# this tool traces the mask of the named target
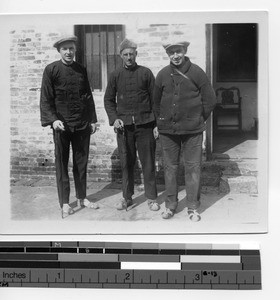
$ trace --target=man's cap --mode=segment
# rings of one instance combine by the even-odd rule
[[[169,41],[164,43],[163,44],[163,48],[167,51],[172,47],[176,46],[180,46],[184,48],[186,51],[187,49],[190,44],[188,41]]]
[[[120,54],[124,49],[131,48],[135,49],[137,48],[137,44],[131,40],[127,39],[125,39],[120,43],[119,48]]]
[[[75,36],[62,36],[64,37],[60,37],[53,45],[53,47],[54,47],[58,49],[61,44],[65,42],[72,41],[70,42],[74,42],[76,43],[77,41],[77,37]]]

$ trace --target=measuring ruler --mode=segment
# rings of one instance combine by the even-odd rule
[[[0,242],[0,287],[41,287],[84,288],[114,288],[137,289],[240,289],[244,290],[261,289],[261,265],[259,249],[242,249],[241,245],[199,244],[155,243],[94,242]]]

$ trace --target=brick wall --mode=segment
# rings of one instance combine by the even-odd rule
[[[63,34],[72,34],[75,27],[71,26],[59,29],[41,28],[18,29],[10,32],[10,70],[11,112],[10,129],[11,143],[10,147],[11,159],[11,181],[26,178],[54,178],[55,174],[54,159],[54,147],[50,127],[44,128],[40,125],[39,105],[40,89],[43,70],[47,64],[61,57],[52,46],[57,37]],[[205,28],[203,23],[202,25],[147,25],[137,27],[126,26],[126,36],[135,40],[138,44],[138,55],[137,62],[150,68],[155,75],[163,67],[169,63],[168,58],[161,45],[164,40],[171,36],[177,35],[181,39],[188,39],[191,43],[188,54],[191,60],[205,69]],[[88,169],[88,181],[117,181],[121,179],[120,165],[118,157],[116,139],[112,127],[108,126],[108,121],[103,104],[103,92],[95,92],[94,96],[98,119],[98,131],[92,136],[91,141]],[[163,182],[162,169],[162,162],[159,145],[157,152],[158,181]],[[136,179],[141,180],[141,173],[138,166]],[[69,169],[72,164],[70,159]]]
[[[10,32],[10,90],[11,94],[10,101],[10,131],[11,143],[10,147],[11,159],[11,179],[15,179],[27,177],[34,178],[41,176],[48,178],[54,178],[54,160],[52,134],[49,128],[43,128],[40,123],[39,106],[40,89],[43,71],[46,65],[52,61],[59,59],[60,56],[56,50],[52,47],[53,43],[61,34],[72,33],[72,28],[70,32],[64,31],[45,30],[42,28],[30,28],[28,29],[16,29]]]

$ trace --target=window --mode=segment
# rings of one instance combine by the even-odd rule
[[[123,39],[123,25],[75,25],[75,34],[79,40],[76,56],[76,60],[86,66],[88,73],[89,80],[92,90],[104,90],[107,84],[108,77],[110,73],[121,65],[122,61],[119,55],[118,48],[119,45]]]

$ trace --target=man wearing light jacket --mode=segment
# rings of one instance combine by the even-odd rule
[[[188,215],[191,220],[196,221],[200,220],[198,209],[200,205],[200,186],[203,132],[206,128],[205,122],[210,115],[216,104],[216,97],[213,89],[204,71],[198,66],[192,63],[186,55],[189,44],[187,41],[166,42],[163,46],[170,60],[170,64],[162,69],[158,74],[156,78],[153,96],[154,104],[154,110],[163,153],[166,194],[165,205],[167,210],[161,215],[165,219],[172,218],[176,210],[178,203],[178,188],[177,177],[181,153],[184,161],[185,175],[186,201],[188,209]]]

